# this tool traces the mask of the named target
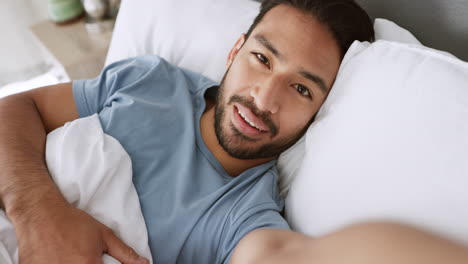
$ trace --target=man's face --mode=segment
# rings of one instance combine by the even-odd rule
[[[215,110],[215,129],[218,140],[224,150],[234,157],[240,159],[275,158],[299,139],[324,101],[337,73],[341,59],[339,47],[331,32],[312,17],[306,15],[292,7],[281,5],[270,10],[254,30],[247,40],[242,36],[231,51],[228,58],[228,70],[221,83]]]

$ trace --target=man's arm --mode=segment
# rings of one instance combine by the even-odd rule
[[[19,245],[19,258],[21,264],[36,263],[101,263],[102,253],[106,252],[124,263],[139,263],[137,254],[121,242],[110,230],[82,211],[69,205],[51,179],[45,163],[45,142],[47,133],[79,117],[74,101],[71,82],[32,90],[0,99],[0,198],[1,204],[14,225]]]
[[[0,165],[2,169],[0,173],[0,196],[4,209],[12,220],[16,220],[16,216],[23,214],[29,203],[34,203],[45,194],[49,194],[56,199],[62,198],[49,176],[44,159],[46,134],[52,130],[62,125],[66,122],[78,118],[78,116],[71,92],[70,84],[60,84],[60,85],[33,90],[0,99],[0,138]],[[23,199],[30,196],[36,199]]]
[[[312,238],[295,232],[280,230],[262,229],[251,232],[242,239],[236,248],[231,259],[231,264],[248,264],[252,263],[259,264],[265,263],[272,264],[278,263],[311,264],[315,263],[322,264],[376,264],[438,264],[442,263],[453,264],[468,264],[468,248],[456,243],[410,227],[397,224],[385,223],[371,223],[352,226],[320,238]]]

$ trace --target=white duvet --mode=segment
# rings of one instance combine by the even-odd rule
[[[67,124],[63,127],[57,129],[48,134],[46,148],[46,160],[51,176],[69,203],[85,211],[104,224],[114,230],[115,234],[138,253],[151,261],[152,259],[148,243],[147,232],[136,191],[132,182],[132,171],[130,158],[118,141],[110,136],[103,133],[97,114],[89,117],[76,120]],[[11,264],[18,263],[18,255],[17,242],[13,227],[4,212],[0,209],[0,264]],[[105,254],[103,258],[105,264],[121,263]]]

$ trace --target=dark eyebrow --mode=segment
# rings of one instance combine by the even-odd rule
[[[272,44],[265,36],[261,34],[258,34],[254,36],[254,39],[258,41],[260,43],[271,52],[275,56],[280,60],[284,60],[282,55]]]
[[[301,71],[300,74],[304,77],[310,80],[318,85],[323,94],[327,94],[328,90],[323,79],[322,78],[318,76],[313,74],[306,71]]]

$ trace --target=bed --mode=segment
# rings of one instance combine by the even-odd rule
[[[468,62],[468,47],[468,2],[464,0],[432,1],[425,0],[413,1],[358,0],[371,16],[375,21],[376,43],[355,43],[345,57],[332,92],[304,138],[281,156],[278,162],[281,192],[286,200],[286,217],[293,229],[314,236],[320,236],[349,224],[365,221],[389,220],[413,225],[468,244],[468,148]],[[226,0],[173,1],[123,0],[106,64],[129,57],[146,54],[156,54],[179,66],[191,69],[219,81],[224,73],[225,57],[238,36],[246,31],[258,10],[259,2],[247,0],[230,1]]]
[[[468,245],[468,136],[468,50],[465,46],[468,40],[468,2],[464,0],[424,0],[412,1],[358,0],[375,21],[376,43],[355,42],[346,54],[331,92],[306,134],[297,144],[281,155],[278,161],[281,194],[286,200],[285,217],[294,230],[313,236],[321,236],[348,225],[365,221],[393,221],[415,226]],[[246,31],[258,11],[259,2],[248,0],[123,0],[117,21],[106,64],[130,57],[148,54],[156,54],[175,64],[201,73],[219,82],[224,73],[226,55],[238,36]],[[0,230],[14,237],[12,226],[4,216]],[[12,252],[5,255],[14,263],[17,252],[11,245]],[[146,240],[140,240],[142,247],[146,247]],[[149,255],[149,248],[140,249]],[[142,223],[130,223],[143,227]],[[115,263],[109,258],[106,263]]]

